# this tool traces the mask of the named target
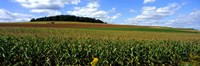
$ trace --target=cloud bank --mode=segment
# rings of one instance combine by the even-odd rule
[[[151,3],[155,2],[157,0],[144,0],[143,4],[144,2],[144,4]]]
[[[74,10],[70,11],[67,11],[67,14],[80,16],[87,17],[91,17],[100,19],[107,22],[112,22],[112,20],[117,18],[121,16],[121,14],[119,13],[114,14],[116,15],[110,15],[110,12],[108,11],[104,11],[99,9],[100,6],[98,2],[91,2],[86,5],[87,6],[81,7],[75,7]],[[114,7],[111,11],[111,12],[115,12],[115,8]]]
[[[67,4],[72,4],[76,5],[82,1],[78,0],[16,0],[16,2],[17,2],[23,7],[31,9],[30,13],[31,12],[36,13],[42,13],[46,14],[50,16],[51,15],[59,15],[62,13],[58,10],[62,8]]]
[[[170,4],[164,7],[158,8],[157,8],[154,6],[145,6],[142,8],[142,12],[141,14],[136,16],[137,17],[128,18],[126,21],[127,24],[143,25],[157,25],[158,23],[159,22],[163,19],[169,16],[176,14],[177,10],[179,10],[181,7],[181,5],[174,3],[172,4]]]
[[[16,13],[11,12],[5,9],[0,9],[0,22],[16,22],[29,21],[33,16],[28,14]]]
[[[166,23],[166,26],[175,27],[182,28],[180,27],[190,28],[194,28],[200,30],[200,9],[196,10],[195,10],[190,13],[185,15],[181,15],[173,19],[168,21],[168,23]]]

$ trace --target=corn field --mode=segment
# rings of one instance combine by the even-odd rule
[[[18,66],[29,65],[37,66],[44,65],[53,65],[51,66],[59,65],[57,66],[70,65],[80,66],[90,65],[90,64],[94,58],[98,58],[97,66],[114,66],[118,65],[125,66],[123,65],[136,66],[159,66],[164,65],[171,66],[177,66],[186,64],[199,65],[200,59],[200,43],[199,34],[188,34],[184,33],[180,34],[172,33],[160,33],[154,34],[154,32],[149,32],[142,34],[147,36],[139,37],[133,37],[140,35],[140,32],[108,31],[98,31],[90,30],[76,29],[72,29],[38,28],[0,28],[0,65],[6,66],[9,65],[14,65]],[[152,35],[155,37],[148,38],[148,35]],[[170,37],[177,37],[170,40],[169,41]],[[183,39],[178,37],[185,37]],[[167,35],[163,37],[163,35]],[[144,40],[140,39],[144,38]],[[157,38],[162,37],[159,39]]]

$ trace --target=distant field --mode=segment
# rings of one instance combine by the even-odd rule
[[[165,28],[87,28],[85,29],[94,30],[109,30],[122,31],[139,31],[152,32],[170,32],[183,33],[199,33],[200,35],[200,32],[192,30],[188,31],[190,30],[179,29]]]
[[[123,25],[116,25],[108,24],[94,23],[88,23],[82,22],[84,23],[76,22],[55,22],[55,24],[51,24],[50,22],[27,22],[29,23],[25,22],[21,22],[23,23],[1,23],[0,26],[5,27],[52,27],[56,28],[54,27],[59,28],[114,28],[112,27],[121,28],[132,28],[136,27],[141,28],[150,27],[148,26],[137,26]]]
[[[122,25],[106,24],[95,23],[91,23],[81,22],[83,23],[77,22],[55,22],[55,24],[51,24],[50,22],[22,22],[20,23],[0,23],[0,27],[46,27],[61,28],[81,28],[95,30],[116,30],[131,31],[145,31],[149,32],[147,31],[154,32],[175,32],[190,33],[200,33],[199,31],[194,30],[190,29],[178,28],[162,27],[154,26],[136,26],[126,25]]]
[[[89,65],[93,58],[98,58],[99,60],[96,66],[103,66],[114,65],[112,66],[121,65],[125,65],[136,66],[140,65],[155,66],[159,66],[163,65],[170,66],[191,65],[195,66],[200,64],[200,35],[199,31],[194,30],[190,29],[172,28],[168,27],[148,26],[140,26],[120,25],[84,23],[72,22],[68,23],[60,22],[56,22],[55,24],[51,24],[47,22],[42,22],[28,23],[0,23],[0,65],[50,65]]]

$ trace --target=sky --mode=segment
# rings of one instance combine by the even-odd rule
[[[26,22],[30,20],[31,18],[35,18],[47,16],[62,15],[73,15],[85,17],[90,17],[100,19],[110,24],[120,24],[131,25],[152,26],[163,26],[179,28],[192,28],[200,30],[200,0],[1,0],[0,5],[0,22]]]

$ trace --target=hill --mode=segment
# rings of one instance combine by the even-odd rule
[[[83,17],[71,15],[57,15],[55,16],[50,16],[46,17],[34,18],[30,20],[30,22],[43,21],[71,21],[80,22],[84,22],[97,23],[107,23],[105,22],[104,22],[101,20],[93,18],[87,17]]]

